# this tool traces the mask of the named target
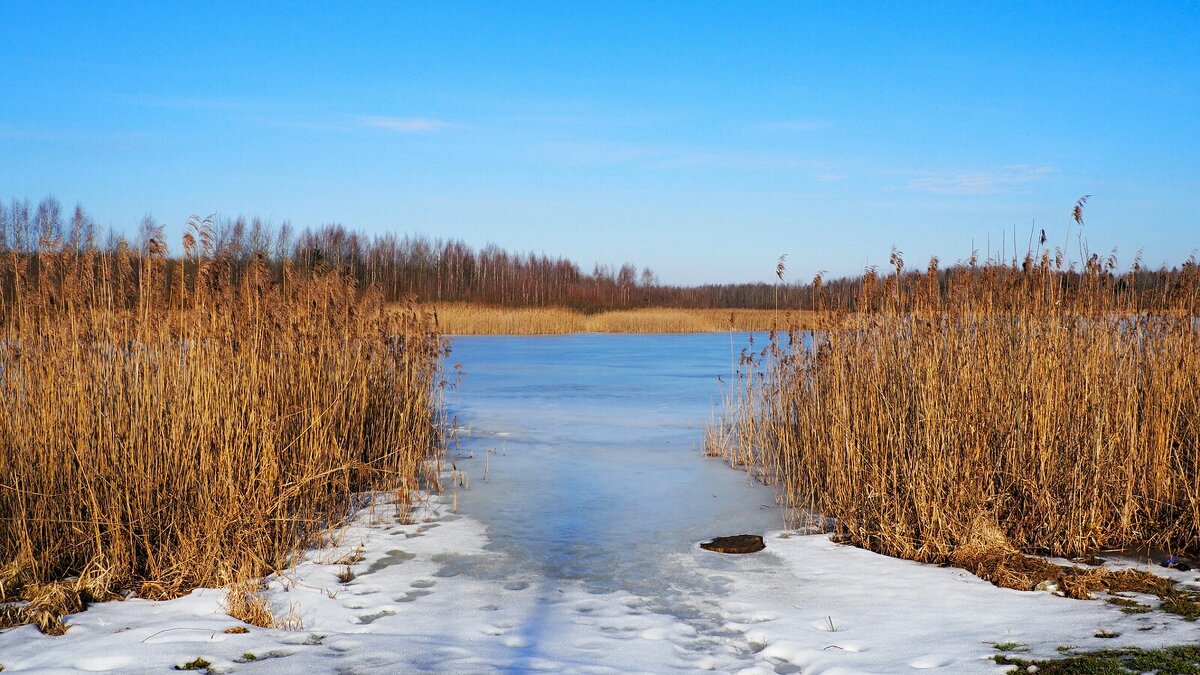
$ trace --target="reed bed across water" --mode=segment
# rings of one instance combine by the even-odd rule
[[[501,307],[464,303],[449,303],[429,306],[437,318],[439,331],[453,335],[535,335],[585,333],[694,333],[730,331],[767,331],[789,325],[810,326],[813,320],[811,312],[790,312],[762,309],[719,309],[645,308],[587,313],[563,307],[535,307],[525,308]]]
[[[49,633],[64,630],[59,614],[131,591],[146,598],[168,599],[200,586],[234,585],[239,606],[257,607],[248,581],[286,565],[296,549],[311,544],[350,513],[357,492],[393,489],[402,500],[436,475],[441,443],[437,384],[443,347],[427,321],[413,308],[386,307],[377,291],[361,288],[337,270],[296,272],[287,260],[269,263],[261,255],[241,265],[210,248],[211,230],[195,222],[182,259],[167,260],[159,238],[140,251],[123,246],[111,252],[44,242],[36,253],[0,253],[0,542],[0,625],[34,621]]]

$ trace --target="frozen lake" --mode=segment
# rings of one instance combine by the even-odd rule
[[[457,463],[470,477],[470,491],[459,493],[459,510],[488,526],[492,546],[545,577],[580,581],[597,592],[620,590],[652,595],[683,589],[696,578],[679,578],[669,556],[693,549],[698,541],[724,534],[759,533],[785,525],[770,490],[717,460],[700,456],[704,427],[720,400],[719,374],[730,380],[731,350],[729,335],[581,335],[534,337],[455,337],[449,362],[461,364],[467,373],[458,390],[448,395],[451,411],[463,429]],[[739,352],[747,336],[736,335],[733,342]],[[482,480],[487,452],[489,481]]]
[[[161,672],[203,657],[211,672],[668,673],[704,671],[767,673],[1005,672],[991,660],[1000,645],[1031,657],[1054,657],[1062,646],[1093,649],[1195,642],[1197,626],[1160,613],[1125,614],[1112,604],[997,588],[959,569],[916,564],[788,531],[770,490],[700,453],[703,430],[721,396],[717,376],[726,378],[745,335],[707,334],[655,336],[456,337],[448,364],[460,363],[467,374],[446,400],[462,431],[450,457],[470,486],[423,497],[414,518],[401,518],[381,494],[325,547],[308,552],[295,566],[266,578],[264,593],[277,617],[292,616],[291,627],[225,632],[238,624],[225,613],[223,590],[206,588],[167,603],[136,599],[98,604],[67,619],[71,629],[62,637],[41,636],[31,625],[0,632],[0,665],[8,672]],[[765,533],[766,551],[729,557],[700,550],[696,543],[717,534]],[[1193,585],[1195,574],[1142,566]]]

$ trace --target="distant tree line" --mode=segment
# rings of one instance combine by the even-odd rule
[[[562,306],[588,311],[654,306],[707,308],[718,307],[762,308],[800,305],[803,293],[798,286],[764,284],[716,284],[690,287],[661,284],[653,270],[626,263],[619,266],[597,264],[587,273],[574,260],[533,253],[515,253],[490,244],[478,250],[460,240],[390,234],[371,235],[335,224],[297,231],[287,222],[275,227],[255,217],[197,219],[189,229],[193,248],[168,254],[168,275],[176,264],[183,266],[190,255],[208,255],[221,260],[227,272],[237,278],[252,261],[261,261],[280,274],[284,260],[289,260],[294,270],[339,269],[352,276],[362,288],[375,285],[390,300],[413,298],[422,302],[471,302],[505,306]],[[161,226],[149,215],[142,220],[132,238],[99,225],[80,205],[68,213],[53,196],[34,204],[26,199],[0,203],[0,252],[31,258],[23,274],[38,274],[37,254],[63,250],[94,250],[100,257],[126,251],[135,258],[155,247],[166,247]],[[0,283],[11,290],[12,266],[0,275]]]
[[[154,253],[166,259],[166,277],[185,280],[189,258],[208,255],[220,262],[222,271],[237,280],[251,264],[264,265],[275,275],[284,275],[285,260],[292,273],[339,270],[355,278],[360,288],[377,287],[389,301],[412,299],[422,302],[469,302],[503,306],[564,306],[588,312],[641,307],[876,310],[879,306],[863,288],[891,285],[887,296],[902,299],[933,284],[946,289],[948,274],[982,273],[990,267],[1007,266],[1013,269],[1052,265],[1057,282],[1069,286],[1088,270],[1111,277],[1114,292],[1133,283],[1141,291],[1172,286],[1181,269],[1144,270],[1136,260],[1127,275],[1115,272],[1115,257],[1102,260],[1093,254],[1076,268],[1063,264],[1061,251],[1031,250],[1023,261],[977,263],[976,256],[948,268],[938,268],[934,259],[927,270],[906,269],[898,255],[892,255],[894,268],[883,274],[869,268],[862,276],[827,280],[818,275],[810,281],[786,282],[781,258],[778,283],[709,284],[694,286],[663,285],[649,267],[596,265],[587,273],[574,261],[542,254],[511,252],[492,244],[477,250],[460,240],[364,233],[335,224],[295,231],[288,222],[275,227],[257,218],[194,218],[186,230],[183,251],[169,251],[160,226],[149,215],[142,220],[132,240],[95,222],[80,205],[68,213],[53,196],[34,205],[26,199],[0,203],[0,255],[7,255],[10,264],[0,263],[0,291],[11,295],[15,273],[36,277],[47,254],[57,251],[93,251],[99,264],[122,253],[137,267],[141,256]],[[1196,267],[1194,261],[1187,262],[1183,271]]]

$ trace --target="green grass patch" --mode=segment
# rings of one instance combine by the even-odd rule
[[[1132,648],[1097,651],[1071,655],[1063,659],[1025,660],[1002,654],[995,655],[993,659],[1000,665],[1015,666],[1010,672],[1019,672],[1035,665],[1038,675],[1128,675],[1134,673],[1154,672],[1160,675],[1200,675],[1200,645],[1185,645],[1151,650]]]
[[[1196,621],[1200,616],[1200,593],[1174,589],[1169,593],[1163,596],[1160,608],[1164,611],[1175,614],[1188,621]]]
[[[1139,614],[1146,613],[1151,611],[1151,607],[1140,603],[1132,599],[1120,597],[1114,597],[1107,600],[1108,603],[1120,607],[1120,611],[1127,614]]]
[[[186,671],[201,670],[205,670],[211,666],[211,663],[202,657],[198,657],[192,661],[179,665],[175,666],[175,670]]]

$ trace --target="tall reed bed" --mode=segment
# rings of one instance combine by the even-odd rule
[[[37,252],[0,254],[0,601],[30,599],[30,605],[7,605],[3,619],[38,622],[45,630],[63,630],[56,614],[128,589],[148,598],[171,598],[199,586],[235,585],[286,564],[290,554],[345,518],[358,491],[395,490],[401,499],[435,474],[440,445],[437,383],[442,345],[416,310],[386,308],[376,289],[361,289],[336,269],[298,273],[287,259],[270,265],[261,255],[243,266],[212,250],[208,226],[194,222],[181,259],[167,260],[160,236],[138,251],[124,245],[108,252],[44,241]]]
[[[904,273],[900,254],[893,255],[895,273],[883,278],[870,271],[860,282],[854,315],[835,307],[812,333],[777,334],[764,351],[743,354],[743,372],[728,416],[709,430],[708,451],[753,470],[778,487],[779,498],[789,507],[829,517],[847,541],[889,555],[929,562],[951,562],[969,567],[999,551],[1078,556],[1102,549],[1144,547],[1200,552],[1200,272],[1194,260],[1160,278],[1145,291],[1142,273],[1114,274],[1115,261],[1091,257],[1078,272],[1063,268],[1062,258],[1028,256],[1023,265],[966,265],[942,271],[933,260],[925,273]]]
[[[588,313],[562,307],[502,307],[460,303],[435,304],[439,329],[446,334],[467,335],[536,335],[582,333],[690,333],[736,331],[767,331],[785,324],[809,325],[812,312],[786,312],[761,309],[720,309],[646,308]]]

